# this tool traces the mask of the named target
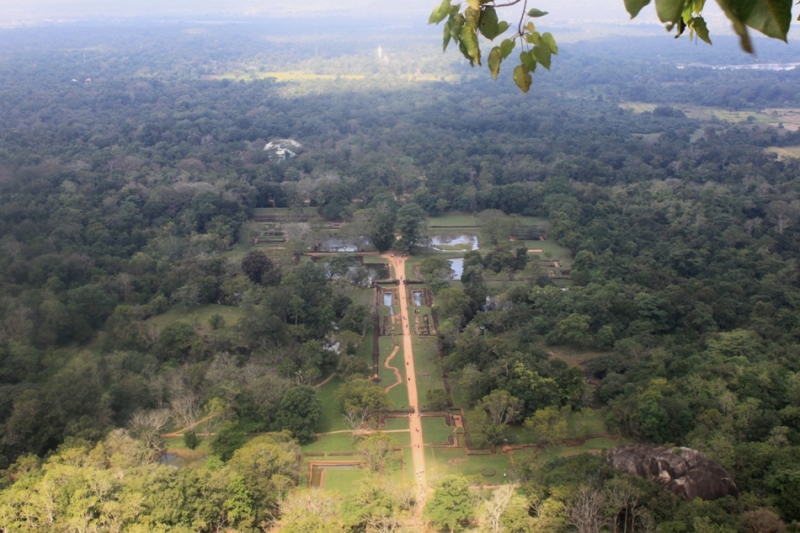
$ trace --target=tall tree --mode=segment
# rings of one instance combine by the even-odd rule
[[[462,476],[448,476],[435,485],[433,494],[427,502],[422,515],[438,530],[446,530],[452,533],[460,529],[472,519],[475,513],[475,505],[469,487],[468,481]]]
[[[402,206],[397,213],[397,227],[400,234],[400,238],[395,247],[401,251],[410,252],[416,247],[425,245],[427,242],[427,219],[424,210],[417,204],[413,203],[409,203]]]
[[[252,250],[243,257],[241,264],[242,270],[252,282],[267,285],[276,285],[280,283],[281,277],[280,270],[265,253],[259,250]]]
[[[322,414],[322,407],[321,402],[315,390],[309,386],[301,385],[289,389],[283,397],[281,401],[276,423],[279,428],[289,430],[293,437],[304,443],[311,441],[315,434],[315,428]]]

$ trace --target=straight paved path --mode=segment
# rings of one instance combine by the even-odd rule
[[[409,425],[410,429],[414,475],[417,485],[417,504],[419,509],[423,508],[427,487],[427,481],[424,448],[424,442],[420,416],[418,395],[413,353],[412,336],[409,320],[409,307],[406,287],[404,283],[405,279],[405,257],[391,257],[389,254],[382,256],[387,259],[394,270],[395,278],[399,280],[398,288],[400,303],[400,311],[403,339],[404,355],[406,370],[409,405],[413,410]]]

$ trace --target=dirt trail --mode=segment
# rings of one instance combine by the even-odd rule
[[[391,389],[401,384],[402,384],[402,376],[397,368],[389,364],[398,352],[401,346],[397,345],[392,352],[387,358],[384,362],[384,367],[390,370],[394,373],[396,381],[392,384],[384,388],[384,391],[388,393]]]
[[[318,389],[320,388],[332,380],[336,375],[335,371],[333,374],[332,374],[327,378],[323,381],[313,387],[314,389]]]
[[[199,425],[215,417],[219,416],[219,412],[215,414],[209,415],[198,421],[182,429],[173,432],[161,434],[161,438],[182,437],[185,432],[192,430]]]
[[[409,404],[413,411],[409,418],[409,422],[414,472],[414,476],[417,481],[417,502],[421,510],[424,506],[427,490],[427,475],[425,463],[424,442],[423,438],[414,361],[411,330],[409,320],[409,311],[408,298],[405,282],[405,257],[384,256],[394,270],[395,277],[399,282],[398,289],[400,304],[400,319],[403,337],[403,346],[406,369]]]

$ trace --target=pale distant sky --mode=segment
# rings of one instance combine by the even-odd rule
[[[0,0],[0,28],[21,26],[46,22],[72,22],[90,19],[107,19],[115,21],[131,17],[172,18],[198,18],[221,17],[230,18],[253,17],[322,17],[329,16],[350,17],[357,20],[378,17],[388,20],[395,18],[399,26],[425,28],[428,15],[441,0],[190,0]],[[644,8],[638,17],[632,22],[624,7],[624,0],[528,0],[528,7],[536,7],[551,13],[546,19],[542,19],[543,24],[563,27],[573,25],[580,30],[611,35],[619,33],[639,33],[643,25],[659,24],[655,13],[654,2]],[[713,35],[732,35],[730,23],[725,19],[716,3],[708,1],[704,14]],[[505,20],[512,20],[519,11],[515,5],[505,11]],[[791,40],[798,39],[800,23],[794,23]]]
[[[25,23],[103,17],[116,18],[134,16],[257,16],[274,15],[281,16],[302,15],[311,16],[342,15],[360,17],[375,15],[387,17],[401,16],[405,19],[419,17],[423,26],[427,14],[438,4],[438,0],[404,0],[400,2],[388,0],[139,0],[0,0],[0,24]],[[621,23],[629,20],[622,0],[540,0],[529,2],[529,7],[537,7],[550,12],[549,21],[561,23],[578,22],[610,22]],[[653,7],[649,5],[635,23],[656,23]],[[707,8],[712,17],[718,10],[713,2],[709,2]]]

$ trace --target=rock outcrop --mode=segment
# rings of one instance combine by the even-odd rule
[[[698,497],[704,500],[715,500],[728,495],[738,496],[738,490],[730,474],[719,464],[693,449],[682,447],[677,448],[640,444],[626,444],[611,449],[608,454],[608,462],[613,467],[641,477],[647,478],[687,500],[691,500]]]

